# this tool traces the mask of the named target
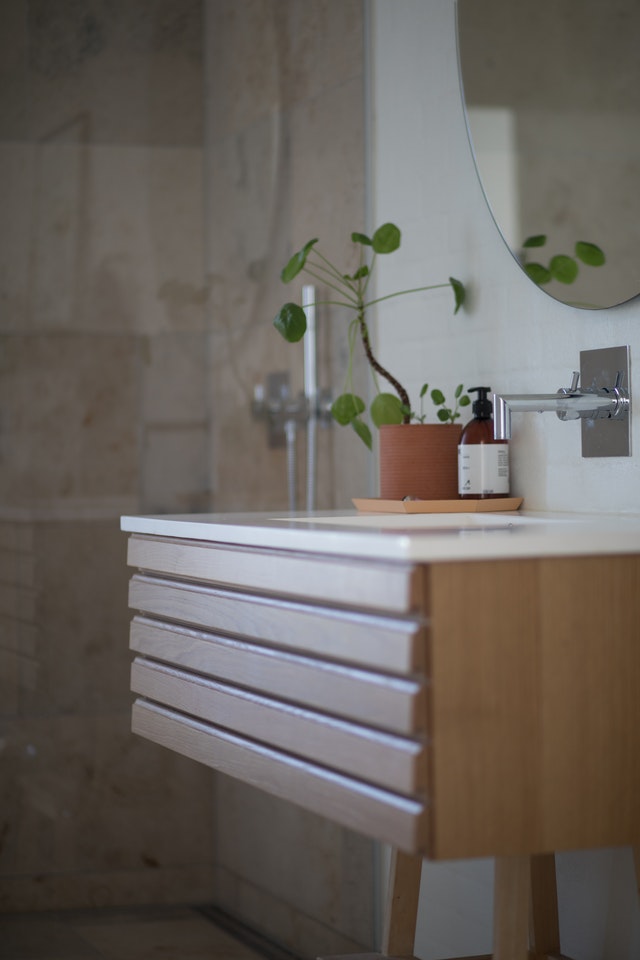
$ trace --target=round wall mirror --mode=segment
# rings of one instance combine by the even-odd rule
[[[640,293],[640,57],[637,50],[640,33],[640,3],[636,0],[540,0],[536,3],[515,3],[511,0],[457,0],[457,10],[460,71],[470,139],[480,179],[495,220],[509,248],[533,281],[557,300],[586,308],[608,307],[630,299]]]

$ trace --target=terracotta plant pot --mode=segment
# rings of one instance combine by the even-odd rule
[[[457,451],[462,429],[460,425],[444,424],[401,424],[381,426],[379,433],[380,498],[400,501],[406,495],[429,500],[458,498],[458,478]]]

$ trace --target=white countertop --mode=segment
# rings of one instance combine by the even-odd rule
[[[128,532],[256,547],[403,561],[437,561],[524,558],[529,557],[640,553],[640,514],[608,514],[546,513],[534,511],[430,514],[367,514],[354,511],[318,511],[311,513],[286,513],[196,514],[156,516],[122,516],[121,529]]]

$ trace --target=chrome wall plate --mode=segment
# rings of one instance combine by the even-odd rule
[[[622,372],[621,386],[630,396],[631,390],[630,367],[630,352],[627,346],[580,351],[580,384],[583,389],[592,388],[611,388],[615,384],[618,373]],[[623,420],[604,419],[582,420],[582,456],[586,458],[601,457],[622,457],[631,455],[631,412]]]

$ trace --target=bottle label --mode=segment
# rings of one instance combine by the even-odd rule
[[[459,495],[469,494],[482,495],[492,494],[509,495],[509,467],[508,444],[461,444],[458,448],[458,489]]]

